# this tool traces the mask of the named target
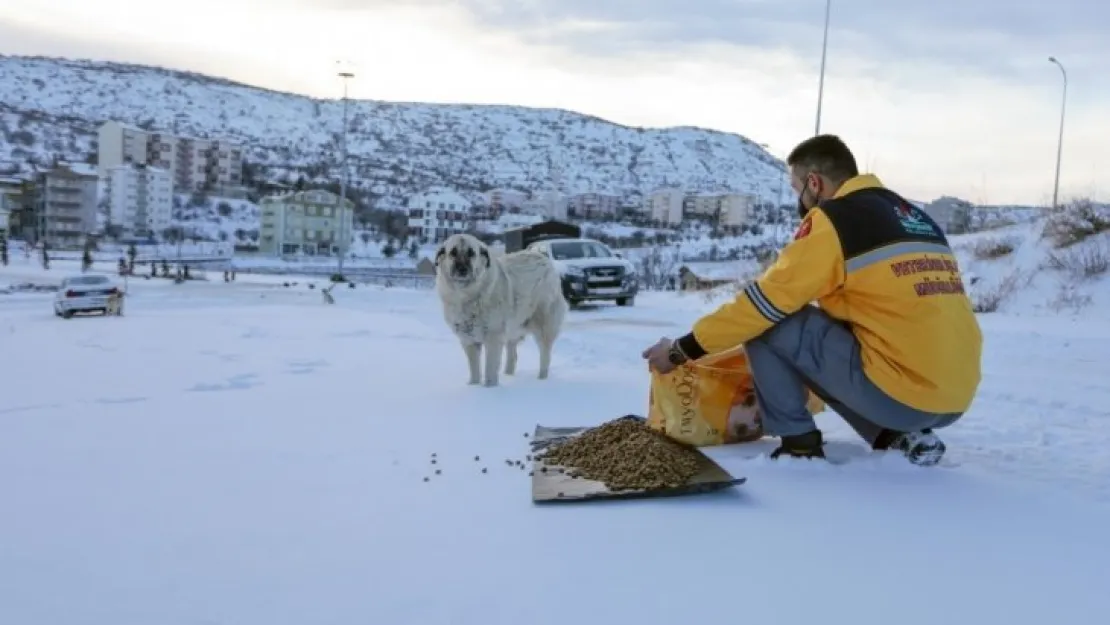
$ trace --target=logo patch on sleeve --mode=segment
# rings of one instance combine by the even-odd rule
[[[794,234],[794,240],[799,240],[809,235],[812,228],[812,218],[810,217],[804,219]]]

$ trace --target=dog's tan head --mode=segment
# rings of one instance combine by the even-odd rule
[[[471,235],[465,234],[455,234],[446,239],[438,249],[435,259],[436,270],[439,275],[461,285],[477,282],[489,267],[491,262],[488,247],[479,240]]]

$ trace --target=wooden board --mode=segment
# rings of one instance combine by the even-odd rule
[[[647,490],[611,491],[600,482],[580,478],[576,479],[558,471],[558,467],[547,466],[541,459],[533,460],[532,473],[532,498],[534,503],[575,502],[599,500],[656,498],[700,494],[724,490],[747,482],[745,477],[736,478],[703,453],[698,451],[702,468],[688,483],[677,487]],[[573,427],[553,428],[540,425],[536,427],[531,445],[534,454],[553,444],[586,431],[590,427]]]

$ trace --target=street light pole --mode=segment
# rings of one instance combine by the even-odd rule
[[[826,0],[826,5],[824,31],[819,81],[819,87],[817,105],[815,128],[815,136],[820,134],[820,129],[823,98],[823,89],[825,77],[828,38],[831,6],[831,0]]]
[[[1058,66],[1062,74],[1063,80],[1063,89],[1057,150],[1052,208],[1056,209],[1058,205],[1058,196],[1061,167],[1062,147],[1067,99],[1067,73],[1063,65],[1054,57],[1049,57],[1048,61]]]
[[[354,77],[354,73],[347,71],[339,71],[338,76],[343,79],[343,127],[341,136],[342,148],[342,168],[340,186],[340,199],[337,213],[339,220],[339,243],[338,274],[342,276],[344,267],[344,262],[348,249],[348,244],[347,240],[349,236],[346,232],[346,200],[348,169],[348,144],[347,140],[348,130],[348,80]]]

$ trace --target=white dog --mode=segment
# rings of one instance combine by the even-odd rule
[[[443,305],[445,320],[460,340],[468,361],[471,384],[497,385],[503,350],[506,350],[505,375],[514,375],[516,366],[518,345],[529,333],[535,338],[540,350],[539,380],[548,378],[552,348],[560,332],[568,307],[564,299],[558,270],[546,255],[528,250],[499,256],[492,256],[487,246],[471,235],[457,233],[446,240],[436,253],[436,288]],[[485,351],[485,376],[481,377],[480,362],[483,347]]]

